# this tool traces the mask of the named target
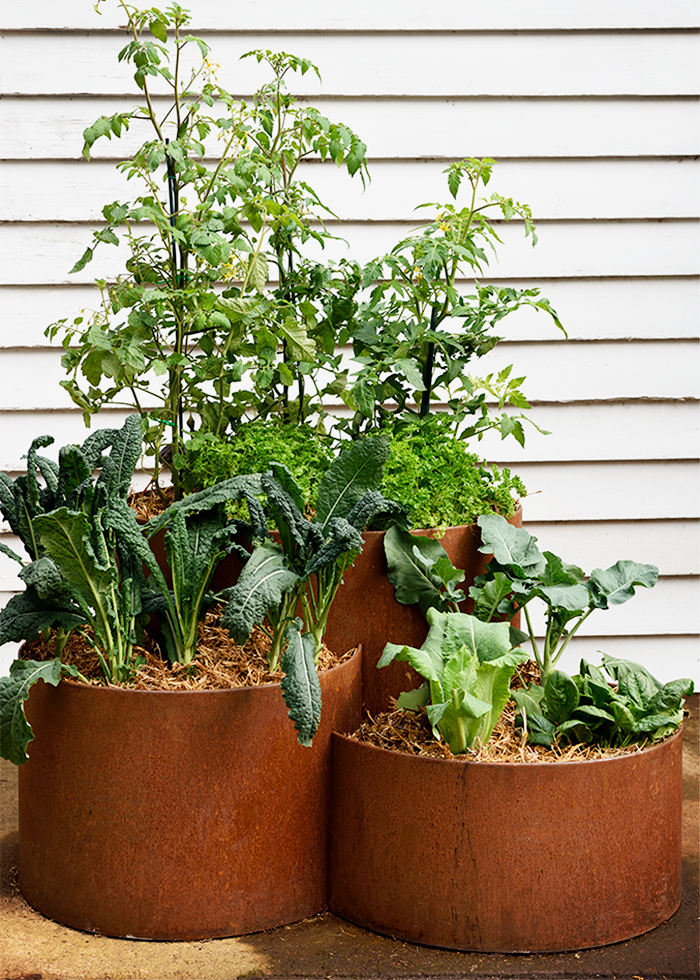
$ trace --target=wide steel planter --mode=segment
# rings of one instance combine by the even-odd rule
[[[363,649],[363,693],[365,709],[373,715],[390,709],[390,699],[398,697],[401,692],[419,686],[422,681],[412,668],[405,663],[395,661],[380,670],[375,669],[387,642],[403,643],[420,648],[427,634],[427,624],[418,607],[402,605],[396,601],[393,587],[387,577],[387,567],[384,549],[384,531],[363,532],[364,548],[348,571],[331,609],[326,634],[327,641],[332,649],[343,650],[359,642]],[[447,528],[440,540],[454,566],[466,571],[462,587],[466,592],[477,576],[483,573],[490,556],[480,553],[481,539],[478,524]],[[522,509],[518,508],[510,523],[522,527]],[[470,612],[474,603],[467,599],[462,605],[463,611]],[[420,535],[437,536],[436,530],[417,530]]]
[[[677,910],[681,896],[681,735],[635,754],[588,762],[503,764],[435,759],[380,749],[339,735],[333,736],[333,800],[330,861],[329,904],[333,912],[363,927],[410,942],[466,951],[513,952],[565,951],[599,946],[633,938],[659,925]]]
[[[351,660],[321,675],[322,722],[311,749],[299,746],[278,685],[210,691],[166,692],[97,687],[62,681],[56,689],[39,682],[32,689],[26,711],[36,737],[29,747],[30,760],[19,768],[20,887],[29,904],[48,917],[78,929],[121,937],[180,940],[239,935],[297,921],[326,908],[327,851],[332,729],[350,731],[359,724],[361,708],[361,656],[358,651]]]

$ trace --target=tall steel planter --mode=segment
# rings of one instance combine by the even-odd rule
[[[435,759],[380,749],[339,735],[333,736],[333,789],[329,897],[330,909],[358,925],[411,942],[467,951],[536,952],[575,950],[626,940],[650,930],[670,917],[680,904],[682,802],[681,735],[635,754],[588,762],[503,764]]]
[[[407,664],[395,661],[380,670],[375,669],[386,643],[395,641],[420,648],[427,634],[427,623],[418,608],[400,604],[396,601],[393,587],[388,580],[383,531],[363,532],[365,544],[362,551],[348,571],[330,612],[326,634],[327,641],[333,649],[343,650],[360,641],[363,648],[363,694],[365,707],[372,715],[390,709],[390,698],[397,698],[402,691],[419,686],[422,680]],[[478,524],[450,527],[439,539],[455,567],[465,570],[465,580],[462,587],[466,590],[483,571],[490,556],[480,553],[481,539]],[[522,527],[522,509],[519,508],[509,522],[518,527]],[[435,530],[417,530],[416,534],[436,536]],[[473,605],[470,599],[463,603],[463,611],[470,612]]]
[[[56,689],[39,682],[32,689],[26,711],[36,737],[29,747],[30,760],[19,768],[20,887],[29,904],[50,918],[82,930],[120,937],[179,940],[238,935],[294,922],[326,908],[327,846],[332,730],[351,731],[359,723],[361,708],[361,657],[358,652],[350,661],[321,675],[323,701],[322,722],[311,749],[298,746],[278,685],[213,691],[164,692],[106,688],[63,682]]]

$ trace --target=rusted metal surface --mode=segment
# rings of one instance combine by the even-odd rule
[[[332,649],[345,649],[358,642],[363,646],[363,693],[365,708],[373,715],[390,708],[390,698],[397,698],[402,691],[419,686],[422,680],[407,664],[395,661],[378,671],[376,665],[387,641],[420,647],[427,634],[427,623],[418,608],[402,605],[395,600],[393,585],[388,581],[383,531],[364,532],[365,546],[346,575],[330,612],[326,638]],[[444,536],[439,538],[454,566],[463,569],[466,574],[462,587],[466,592],[477,576],[483,573],[490,556],[477,551],[481,544],[479,528],[475,525],[447,528]],[[522,527],[522,508],[518,510],[509,523]],[[464,612],[470,612],[473,607],[472,600],[466,600],[461,607]],[[435,535],[434,531],[419,530],[418,534]]]
[[[44,915],[75,928],[121,937],[185,940],[244,934],[299,920],[326,907],[327,850],[331,730],[350,731],[360,722],[360,654],[322,676],[322,722],[311,749],[299,746],[277,685],[204,692],[149,692],[62,683],[56,689],[39,682],[32,689],[26,710],[36,736],[29,748],[30,761],[19,770],[20,887],[28,902]]]
[[[511,952],[567,951],[605,945],[641,935],[668,919],[680,904],[682,803],[681,733],[669,740],[637,754],[598,761],[554,764],[465,763],[391,752],[338,736],[333,737],[333,796],[329,897],[331,910],[357,924],[410,942],[468,951]]]

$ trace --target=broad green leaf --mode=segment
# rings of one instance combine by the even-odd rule
[[[485,623],[475,617],[462,613],[445,613],[430,608],[425,615],[430,628],[423,647],[437,653],[446,661],[465,647],[469,652],[477,655],[480,661],[488,661],[496,659],[511,651],[509,623]]]
[[[103,464],[101,472],[97,480],[98,487],[104,485],[110,495],[117,495],[124,498],[128,495],[133,475],[142,451],[141,423],[139,415],[133,414],[127,418],[122,429],[114,431],[111,451]]]
[[[380,669],[395,660],[409,663],[421,676],[430,681],[440,684],[443,670],[442,658],[429,650],[390,643],[387,643],[377,665]]]
[[[589,579],[589,588],[594,598],[594,604],[600,608],[604,608],[626,602],[635,594],[635,586],[653,587],[657,582],[659,572],[656,566],[648,564],[641,564],[630,561],[622,560],[606,570],[594,569]]]
[[[300,628],[300,620],[295,620],[286,631],[288,645],[282,657],[281,666],[285,676],[281,683],[282,692],[286,704],[289,709],[289,717],[295,724],[299,745],[311,746],[313,737],[319,726],[321,714],[321,688],[314,660],[315,641],[313,635],[308,633],[302,635]]]
[[[425,536],[413,535],[403,527],[393,526],[387,530],[384,540],[384,549],[387,561],[388,577],[395,590],[396,601],[408,605],[418,604],[421,612],[425,615],[429,607],[434,607],[444,611],[445,602],[431,571],[433,564],[440,559],[447,559],[447,554],[438,540]]]
[[[513,527],[505,518],[495,514],[481,515],[477,521],[481,530],[482,544],[479,550],[484,553],[492,553],[499,565],[510,568],[519,579],[541,575],[546,566],[546,560],[536,546],[536,538],[528,533],[525,529]]]
[[[264,255],[258,252],[251,254],[249,261],[248,274],[249,281],[258,292],[262,292],[264,289],[269,277],[269,271],[267,259]]]
[[[585,576],[583,570],[577,566],[565,563],[557,556],[546,550],[543,554],[546,560],[546,567],[542,575],[542,581],[547,586],[577,585],[583,583]]]
[[[543,715],[535,710],[526,710],[526,720],[528,736],[528,741],[532,744],[537,744],[547,746],[551,746],[558,728]],[[516,718],[516,725],[522,726],[522,718]]]
[[[33,587],[29,586],[25,591],[12,596],[0,612],[0,644],[25,640],[31,642],[37,639],[42,632],[53,626],[61,626],[66,632],[85,623],[86,615],[64,596],[41,598]]]
[[[603,654],[603,665],[605,669],[618,683],[618,694],[628,699],[639,708],[644,708],[663,686],[641,665],[634,662],[619,659]]]
[[[117,586],[115,567],[110,562],[100,561],[94,551],[91,539],[91,521],[85,513],[70,511],[64,507],[45,515],[39,515],[33,520],[44,547],[59,568],[72,597],[80,603],[93,610],[100,610],[105,622],[108,618],[107,608],[109,604],[108,593]]]
[[[40,680],[57,687],[63,674],[73,677],[77,677],[77,669],[71,665],[62,665],[58,657],[53,660],[44,662],[16,660],[11,666],[9,676],[0,678],[0,755],[18,766],[28,760],[27,747],[34,735],[25,715],[24,704],[29,694],[31,686]]]
[[[689,677],[668,682],[651,698],[646,707],[648,712],[663,712],[673,710],[677,710],[681,705],[684,699],[692,695],[694,688],[694,683]]]
[[[287,318],[279,327],[280,336],[287,342],[289,354],[293,359],[312,362],[315,357],[315,345],[311,339],[307,335],[305,328],[292,318]]]
[[[481,585],[469,587],[469,596],[474,599],[474,615],[485,622],[490,622],[501,610],[501,605],[507,602],[513,591],[513,587],[511,581],[505,573],[496,572],[492,580],[486,582]]]
[[[580,694],[577,686],[571,677],[563,671],[553,670],[549,676],[544,687],[546,710],[547,717],[553,722],[558,725],[570,718],[573,712],[579,704]]]
[[[222,623],[240,644],[248,638],[254,625],[260,625],[269,610],[279,606],[285,594],[292,590],[299,582],[299,576],[288,567],[286,557],[280,546],[268,539],[257,547],[244,567],[236,585],[226,591],[226,602],[222,615]]]
[[[597,724],[601,724],[603,722],[616,721],[614,713],[593,705],[583,704],[579,704],[572,714],[572,720],[582,720],[592,728]]]
[[[424,707],[428,704],[430,697],[430,686],[425,682],[423,685],[410,691],[402,692],[397,700],[397,708],[414,711],[417,711]]]
[[[683,720],[683,710],[659,712],[651,715],[646,715],[642,718],[637,720],[633,727],[633,732],[641,734],[649,734],[654,739],[658,730],[662,730],[663,736],[677,730],[680,726]]]
[[[168,525],[176,513],[181,511],[186,514],[207,510],[234,500],[244,499],[248,507],[254,527],[254,537],[267,537],[266,518],[257,497],[262,491],[260,476],[256,474],[249,475],[245,474],[222,481],[207,489],[191,494],[172,504],[160,515],[150,520],[145,528],[149,538]]]
[[[425,385],[421,373],[413,361],[407,358],[396,360],[396,367],[405,377],[411,386],[416,391],[425,391]]]
[[[344,449],[325,472],[319,484],[316,521],[325,526],[332,517],[347,517],[354,507],[362,498],[367,490],[379,490],[383,475],[383,468],[389,454],[389,440],[382,435],[353,442],[348,448]]]
[[[560,608],[569,612],[583,612],[588,606],[590,599],[590,593],[584,585],[560,585],[558,586],[544,586],[534,590],[534,594],[544,598],[548,605]]]

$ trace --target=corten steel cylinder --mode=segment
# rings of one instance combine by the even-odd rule
[[[333,736],[333,801],[329,871],[329,907],[333,912],[363,927],[410,942],[465,951],[504,952],[541,952],[583,949],[626,940],[650,930],[672,916],[681,902],[681,735],[635,754],[586,762],[504,764],[436,759],[381,749],[338,735]]]
[[[346,574],[330,612],[326,636],[332,649],[346,649],[354,642],[361,642],[363,650],[363,695],[365,709],[373,715],[391,709],[390,698],[397,698],[404,691],[420,686],[422,680],[408,664],[396,660],[378,671],[376,667],[387,641],[417,647],[421,646],[428,632],[426,620],[417,606],[406,606],[396,601],[393,587],[388,580],[383,531],[363,532],[365,543],[362,551]],[[484,573],[486,564],[491,556],[480,553],[481,539],[478,524],[449,528],[439,540],[454,566],[465,571],[465,579],[461,586],[466,593],[477,576]],[[517,527],[522,527],[522,509],[518,508],[510,523]],[[464,612],[471,612],[474,603],[468,599],[460,606]],[[437,537],[435,530],[417,530],[417,534]]]
[[[238,935],[297,921],[326,908],[327,850],[332,728],[349,732],[360,723],[360,653],[349,661],[321,675],[322,722],[311,749],[299,746],[278,685],[211,691],[166,692],[97,687],[62,681],[57,688],[37,682],[27,702],[27,715],[35,733],[27,763],[19,767],[19,847],[20,887],[27,901],[42,914],[74,928],[118,937],[181,940]]]

